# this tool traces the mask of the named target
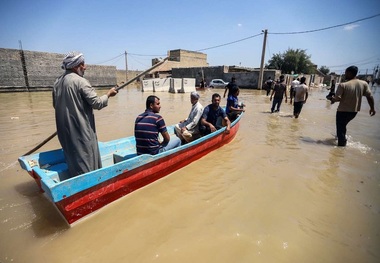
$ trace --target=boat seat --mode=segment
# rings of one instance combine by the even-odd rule
[[[114,162],[115,164],[123,161],[126,160],[130,159],[137,156],[136,152],[126,151],[119,151],[121,152],[116,152],[113,154]]]
[[[60,163],[56,164],[46,168],[42,168],[43,171],[45,172],[46,176],[50,177],[52,180],[58,183],[59,182],[69,178],[68,168],[66,163]]]

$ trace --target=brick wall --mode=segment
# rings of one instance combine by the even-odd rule
[[[24,53],[27,76],[30,90],[42,90],[51,89],[56,78],[64,72],[61,68],[62,60],[65,54],[29,51],[25,50]],[[27,90],[21,57],[20,54],[20,50],[14,49],[8,49],[0,48],[0,92],[9,91],[22,91]],[[108,87],[116,84],[116,66],[109,66],[87,65],[85,76],[94,87]]]
[[[18,50],[12,50],[0,48],[0,86],[25,86],[25,83],[20,55]]]

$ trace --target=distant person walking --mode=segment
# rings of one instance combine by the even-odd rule
[[[273,97],[272,109],[271,107],[271,113],[280,111],[280,107],[284,96],[285,94],[285,101],[287,104],[287,93],[286,89],[285,78],[283,74],[282,76],[281,74],[279,83],[276,83],[270,97],[270,100],[271,102]],[[275,109],[276,107],[276,111]]]
[[[299,83],[300,85],[299,78],[295,79],[297,78],[293,77],[293,81],[291,83],[290,92],[289,96],[290,94],[290,104],[292,104],[293,99],[294,95],[294,91],[297,86],[298,88]]]
[[[105,95],[98,97],[94,89],[87,80],[83,77],[86,69],[83,53],[71,52],[63,58],[62,68],[66,71],[54,82],[53,93],[53,106],[55,109],[55,115],[58,138],[62,147],[71,178],[72,177],[98,169],[102,167],[95,126],[95,121],[93,109],[99,110],[107,106],[109,97],[114,97],[117,93],[116,88],[111,88]]]
[[[349,122],[356,117],[358,111],[360,111],[362,98],[364,96],[366,97],[370,108],[369,112],[370,116],[374,116],[376,113],[374,106],[374,99],[372,95],[367,82],[357,79],[356,76],[358,72],[358,68],[355,66],[349,66],[345,71],[345,76],[346,82],[339,84],[336,93],[334,97],[332,97],[332,102],[339,102],[336,115],[336,129],[338,140],[338,146],[346,146],[347,141],[346,136],[346,127]]]
[[[266,96],[269,96],[270,92],[272,89],[274,81],[270,78],[272,77],[268,77],[267,81],[265,83],[266,93],[267,91]]]
[[[236,88],[238,87],[236,83],[236,79],[237,78],[233,77],[231,78],[231,82],[230,82],[226,85],[223,97],[224,99],[226,96],[227,91],[228,91],[227,98],[231,95],[231,91]]]
[[[298,118],[303,106],[306,102],[308,97],[308,87],[305,83],[306,79],[305,77],[302,77],[299,85],[297,85],[294,89],[294,107],[293,114],[295,118]]]
[[[335,88],[336,82],[335,84],[335,79],[333,79],[331,83],[331,85],[329,93],[326,97],[327,100],[331,100],[334,95],[335,97]]]

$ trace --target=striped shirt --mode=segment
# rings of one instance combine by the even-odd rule
[[[163,118],[159,115],[148,109],[137,117],[135,123],[135,129],[136,149],[138,155],[143,154],[149,154],[154,155],[158,153],[160,145],[158,138],[159,134],[167,131],[165,122]]]

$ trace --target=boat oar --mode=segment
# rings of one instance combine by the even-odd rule
[[[40,148],[49,141],[57,135],[57,132],[55,132],[47,138],[42,142],[35,147],[31,150],[24,154],[23,156],[28,155],[29,155],[34,152]]]
[[[150,68],[139,74],[130,80],[128,81],[124,84],[122,86],[116,87],[116,91],[117,91],[123,88],[128,85],[142,76],[146,74],[155,68],[158,68],[156,67],[160,66],[167,61],[169,57],[167,57],[158,63],[154,65]]]

